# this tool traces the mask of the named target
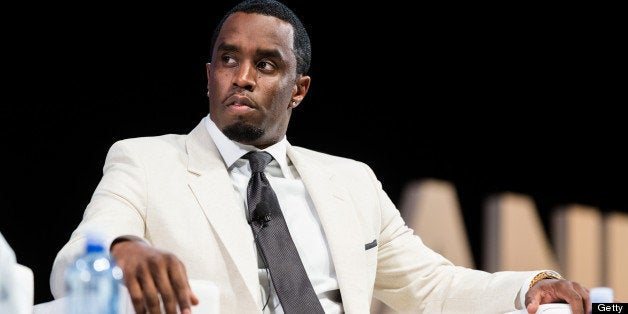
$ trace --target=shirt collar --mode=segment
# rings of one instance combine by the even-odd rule
[[[235,162],[245,154],[251,151],[259,151],[261,150],[253,146],[239,143],[231,140],[225,136],[222,132],[210,118],[209,113],[205,119],[205,126],[218,149],[227,167],[231,168]],[[284,137],[278,142],[262,150],[271,154],[278,163],[284,177],[290,177],[290,174],[286,152],[288,143],[285,134]]]

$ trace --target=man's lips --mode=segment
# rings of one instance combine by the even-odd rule
[[[234,113],[239,114],[241,114],[249,112],[256,109],[254,109],[246,105],[235,103],[234,103],[227,106],[227,110]]]
[[[256,104],[251,100],[248,97],[235,95],[227,99],[226,106],[228,110],[237,113],[243,113],[248,112],[257,108]]]

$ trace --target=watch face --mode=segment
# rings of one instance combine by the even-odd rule
[[[560,279],[564,278],[557,272],[552,270],[551,271],[547,271],[546,274],[552,277],[555,277],[556,279]]]
[[[539,273],[534,277],[530,283],[530,288],[540,281],[544,279],[565,279],[558,272],[551,270],[547,270]]]

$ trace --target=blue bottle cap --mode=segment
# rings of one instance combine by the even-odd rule
[[[104,251],[104,246],[103,242],[104,242],[102,235],[100,233],[93,231],[91,231],[86,233],[86,249],[87,253],[94,252],[100,252]]]
[[[593,287],[595,288],[591,288],[589,292],[591,303],[613,303],[614,300],[613,289],[609,287]]]

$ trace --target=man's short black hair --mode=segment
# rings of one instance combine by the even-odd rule
[[[234,7],[225,14],[214,31],[210,45],[211,53],[213,54],[214,45],[225,21],[229,16],[237,12],[260,14],[275,17],[291,24],[294,30],[294,51],[297,63],[297,74],[305,74],[309,71],[311,60],[311,45],[309,36],[302,22],[292,10],[282,3],[274,0],[245,0]]]

